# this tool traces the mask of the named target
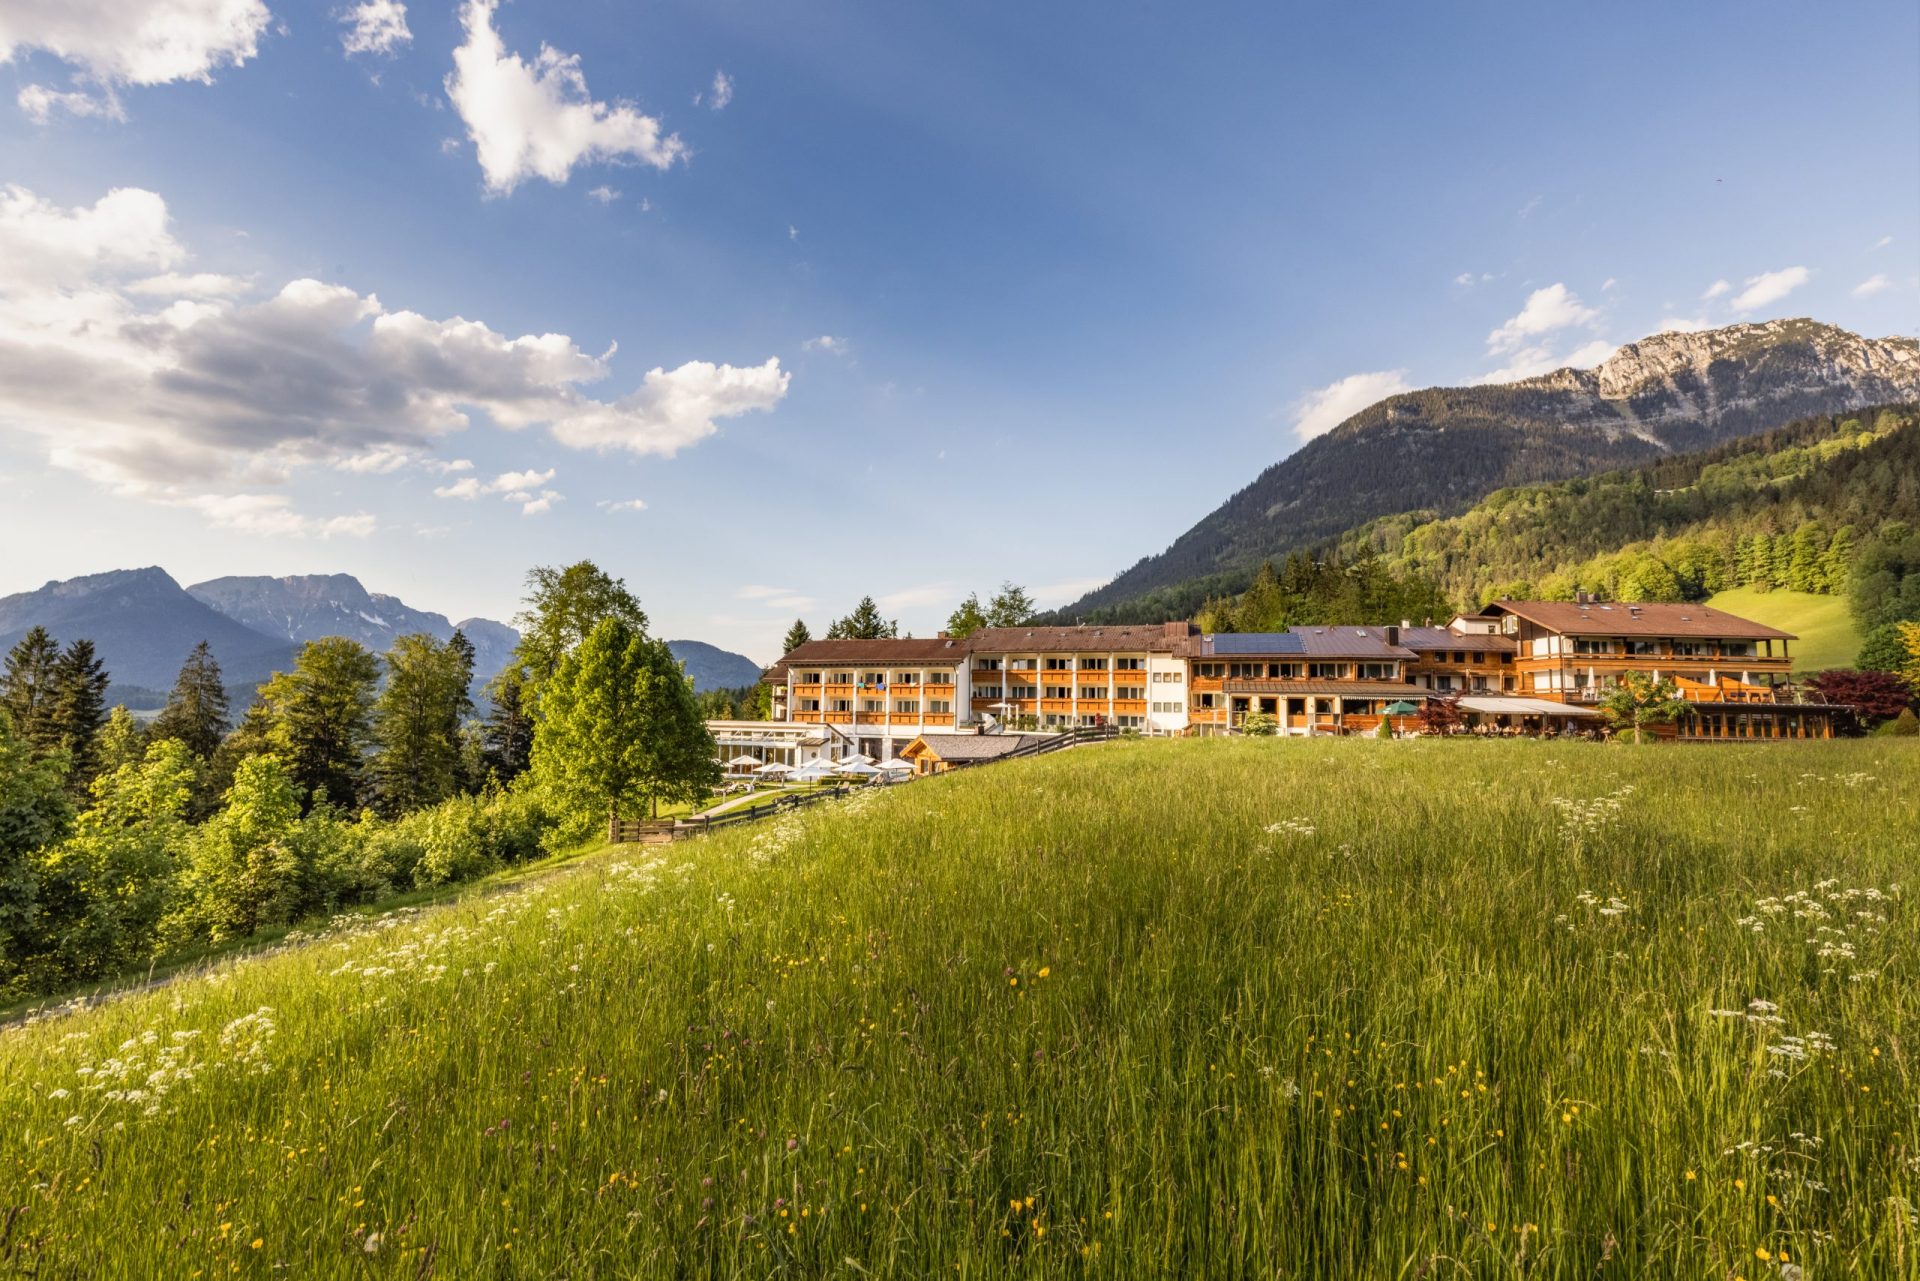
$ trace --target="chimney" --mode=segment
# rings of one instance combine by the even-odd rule
[[[1400,627],[1404,629],[1409,629],[1413,626],[1410,620],[1403,618],[1400,622]]]
[[[1584,590],[1576,591],[1576,603],[1582,605],[1590,604],[1592,599],[1590,593]]]
[[[1396,625],[1389,625],[1384,628],[1385,636],[1385,644],[1389,646],[1396,646],[1400,643],[1401,627]]]
[[[943,630],[937,632],[936,639],[941,640],[947,640],[951,639],[949,632]]]
[[[1191,625],[1188,621],[1172,621],[1164,623],[1164,636],[1168,639],[1183,639],[1190,634]]]

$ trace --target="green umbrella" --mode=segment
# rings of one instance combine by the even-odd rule
[[[1389,704],[1385,709],[1385,714],[1399,716],[1415,714],[1419,711],[1417,705],[1401,700]]]

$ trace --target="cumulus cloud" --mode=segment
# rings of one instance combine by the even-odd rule
[[[1719,279],[1714,282],[1702,293],[1701,298],[1709,301],[1731,292],[1733,287],[1730,282],[1724,279]]]
[[[1869,297],[1892,287],[1892,281],[1883,273],[1877,273],[1855,287],[1851,292],[1853,296],[1862,298]]]
[[[340,16],[345,29],[340,36],[347,55],[362,54],[390,56],[412,41],[412,34],[407,22],[407,6],[399,0],[363,0]]]
[[[467,39],[454,53],[454,71],[446,78],[445,87],[473,142],[489,192],[507,194],[524,180],[537,177],[557,184],[566,182],[576,164],[632,159],[664,170],[688,154],[678,135],[663,135],[660,122],[624,100],[610,103],[593,100],[578,58],[544,44],[531,62],[507,50],[492,22],[499,0],[466,0],[461,12]]]
[[[591,355],[562,333],[510,337],[464,316],[438,319],[386,306],[376,295],[312,279],[293,280],[268,298],[235,297],[245,284],[217,274],[181,271],[189,255],[171,231],[165,201],[137,188],[113,190],[90,205],[60,207],[18,186],[0,190],[0,426],[43,441],[48,460],[127,495],[191,503],[228,524],[244,518],[260,530],[292,527],[284,499],[257,495],[311,465],[377,474],[425,459],[437,444],[469,427],[476,412],[507,431],[540,428],[573,447],[669,456],[718,430],[719,420],[777,405],[789,380],[776,359],[747,368],[694,360],[671,370],[653,368],[627,396],[597,400],[584,389],[611,376],[615,348]],[[544,488],[551,475],[509,474],[511,494],[533,515],[559,500]],[[208,494],[254,496],[250,505],[216,506]]]
[[[596,503],[597,507],[610,513],[633,513],[647,510],[647,503],[641,499],[636,498],[624,500],[601,500]]]
[[[1598,312],[1585,306],[1562,282],[1532,292],[1519,313],[1488,334],[1489,355],[1516,352],[1528,345],[1530,339],[1575,325],[1591,325],[1598,317]]]
[[[589,197],[599,203],[606,205],[616,202],[621,198],[621,193],[607,185],[601,185],[591,189],[588,193]]]
[[[1610,292],[1617,286],[1617,280],[1613,277],[1608,277],[1600,287],[1602,293]]]
[[[1810,272],[1806,267],[1797,266],[1766,273],[1746,279],[1743,290],[1733,298],[1730,305],[1735,312],[1749,312],[1779,301],[1810,279]]]
[[[1560,355],[1549,345],[1530,345],[1511,352],[1506,364],[1475,379],[1475,384],[1506,383],[1536,377],[1564,368],[1585,369],[1601,363],[1617,350],[1616,344],[1596,338]]]
[[[1406,380],[1406,369],[1352,374],[1310,393],[1295,403],[1292,409],[1294,432],[1302,443],[1318,437],[1360,411],[1386,397],[1413,389]]]
[[[845,354],[849,347],[846,339],[830,335],[822,335],[803,341],[802,348],[808,351],[820,351],[836,355]]]
[[[285,495],[241,493],[226,495],[192,495],[172,500],[175,504],[197,511],[213,526],[258,536],[330,539],[336,537],[366,538],[377,529],[376,518],[366,513],[328,517],[312,517],[296,511]]]
[[[8,0],[0,9],[0,63],[12,62],[25,50],[42,50],[71,67],[76,88],[63,92],[31,84],[19,92],[18,105],[36,120],[45,121],[55,110],[111,118],[124,118],[114,89],[121,86],[144,86],[186,81],[208,82],[217,68],[241,64],[254,56],[271,16],[263,0]]]
[[[563,495],[547,486],[557,473],[550,468],[542,471],[528,470],[502,473],[487,481],[469,476],[444,486],[436,487],[433,491],[436,497],[470,501],[483,496],[499,496],[509,503],[521,506],[523,516],[543,514],[551,510],[554,503],[563,500]]]

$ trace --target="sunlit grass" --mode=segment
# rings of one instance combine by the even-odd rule
[[[1682,748],[1495,743],[1265,741],[1105,745],[863,795],[855,800],[675,847],[627,847],[526,889],[412,914],[93,1011],[0,1034],[0,1260],[39,1275],[718,1276],[812,1275],[1399,1276],[1890,1276],[1915,1274],[1920,1111],[1909,1075],[1920,1016],[1912,879],[1920,821],[1920,755],[1887,742]]]

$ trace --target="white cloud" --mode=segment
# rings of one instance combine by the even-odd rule
[[[1585,306],[1563,283],[1556,283],[1531,293],[1521,311],[1487,335],[1489,355],[1515,352],[1526,346],[1529,339],[1575,325],[1589,325],[1598,318],[1598,312]]]
[[[1324,434],[1354,414],[1386,397],[1412,389],[1403,369],[1352,374],[1306,395],[1292,406],[1294,433],[1302,443]]]
[[[1893,235],[1885,235],[1878,240],[1868,251],[1871,252],[1884,248],[1893,243],[1894,239]]]
[[[1733,287],[1730,282],[1724,279],[1719,279],[1712,283],[1701,295],[1702,300],[1712,300],[1731,292]]]
[[[1457,275],[1454,279],[1455,285],[1470,286],[1475,283],[1475,277],[1473,273],[1469,272],[1464,272]]]
[[[271,16],[263,0],[7,0],[0,8],[0,63],[11,62],[26,50],[42,50],[72,68],[76,91],[62,92],[31,84],[21,91],[18,104],[32,117],[44,121],[55,108],[83,115],[123,118],[114,90],[118,86],[210,81],[216,68],[241,64],[253,57]],[[101,91],[99,98],[79,91],[90,84]]]
[[[490,192],[506,194],[526,179],[537,177],[563,184],[578,163],[632,159],[664,170],[689,153],[677,135],[662,136],[660,122],[625,101],[606,103],[592,99],[577,55],[568,55],[544,44],[531,63],[506,50],[492,22],[499,0],[466,0],[462,12],[467,39],[454,53],[455,69],[445,80],[447,94],[466,125]]]
[[[848,351],[848,340],[830,335],[822,335],[804,341],[801,345],[805,351],[822,351],[830,354],[841,355]]]
[[[639,512],[647,510],[647,504],[644,500],[636,498],[625,500],[600,500],[596,506],[611,513],[618,513]]]
[[[805,613],[817,607],[817,600],[789,588],[755,584],[747,584],[736,589],[735,598],[755,602],[768,609]]]
[[[49,123],[55,113],[62,112],[80,118],[95,118],[125,121],[127,116],[116,94],[109,89],[97,95],[78,90],[66,91],[53,90],[38,84],[29,84],[22,87],[16,96],[16,102],[21,111],[35,124],[44,125]]]
[[[483,496],[500,496],[508,503],[521,505],[523,515],[538,515],[550,511],[554,503],[563,500],[563,495],[547,486],[555,477],[555,470],[550,468],[543,471],[528,470],[502,473],[487,482],[469,475],[432,491],[439,498],[471,501]]]
[[[1751,277],[1745,281],[1746,288],[1732,299],[1730,305],[1735,312],[1752,311],[1779,301],[1810,279],[1810,271],[1804,267],[1796,266]]]
[[[306,516],[294,510],[289,499],[283,495],[240,493],[227,495],[196,495],[175,500],[176,504],[200,512],[211,525],[253,535],[271,537],[366,538],[377,528],[377,519],[366,513],[325,518]]]
[[[181,270],[189,255],[171,233],[165,201],[151,191],[116,189],[89,206],[63,208],[15,186],[0,190],[0,430],[42,440],[48,461],[126,495],[193,505],[229,521],[237,518],[207,498],[254,494],[314,465],[377,474],[425,460],[439,442],[468,428],[476,412],[507,431],[541,427],[568,446],[669,456],[718,430],[718,420],[777,405],[789,383],[776,358],[748,368],[694,360],[671,370],[654,368],[628,396],[595,400],[584,389],[611,376],[615,348],[590,355],[564,334],[505,336],[479,321],[390,309],[376,295],[314,280],[294,280],[263,301],[225,296],[244,282]],[[537,514],[559,499],[543,489],[550,474],[509,473],[518,501]],[[254,528],[293,528],[283,499],[246,508]],[[427,466],[449,471],[471,468],[458,461]]]
[[[1583,344],[1564,354],[1557,354],[1548,344],[1529,345],[1509,354],[1508,363],[1473,380],[1476,384],[1505,383],[1536,377],[1564,368],[1585,369],[1601,363],[1617,350],[1615,344],[1600,338]]]
[[[1871,296],[1892,287],[1892,281],[1883,273],[1877,273],[1855,287],[1851,292],[1853,296],[1862,298]]]
[[[934,582],[904,588],[876,597],[876,604],[884,610],[908,609],[933,605],[956,604],[960,601],[960,589],[952,582]]]
[[[1616,278],[1609,277],[1600,285],[1601,292],[1605,293],[1613,290],[1617,284]]]
[[[1656,332],[1695,332],[1715,327],[1711,321],[1703,317],[1679,317],[1669,316],[1663,318],[1656,327]]]
[[[588,193],[590,198],[604,205],[608,205],[617,201],[621,198],[621,192],[606,185],[601,185],[591,189]]]
[[[797,227],[791,224],[787,227],[787,231],[790,241],[797,241],[799,234]]]
[[[1516,216],[1520,219],[1527,219],[1539,208],[1543,201],[1544,197],[1540,195],[1536,195],[1527,201],[1517,212]]]
[[[391,56],[413,39],[408,25],[406,5],[399,0],[363,0],[340,17],[347,29],[340,35],[346,54],[367,54]]]
[[[706,105],[716,112],[724,109],[733,101],[734,85],[732,78],[723,70],[716,70],[710,89],[706,96]]]

